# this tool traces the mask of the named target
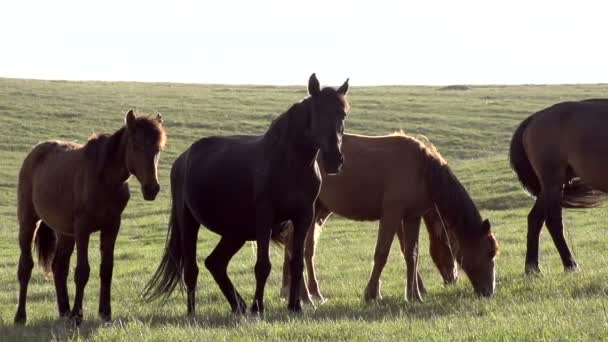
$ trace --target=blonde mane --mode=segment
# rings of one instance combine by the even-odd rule
[[[432,143],[429,138],[424,135],[420,134],[414,135],[416,136],[406,134],[403,130],[400,129],[389,134],[389,136],[395,136],[402,137],[410,139],[419,144],[421,148],[426,154],[429,157],[439,160],[443,164],[447,164],[447,160],[441,155],[437,149]]]

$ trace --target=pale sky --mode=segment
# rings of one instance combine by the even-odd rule
[[[330,0],[288,1],[231,1],[227,0],[205,1],[144,1],[138,0],[74,1],[56,0],[52,1],[7,0],[0,2],[0,77],[83,80],[110,80],[250,84],[305,84],[310,73],[316,72],[322,83],[337,85],[350,76],[352,85],[403,84],[441,85],[454,84],[587,83],[608,83],[608,1],[487,0],[483,1],[456,0],[452,1],[419,0],[415,1],[334,1]]]

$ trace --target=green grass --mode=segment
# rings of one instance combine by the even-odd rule
[[[193,319],[185,319],[185,299],[177,293],[167,303],[139,304],[137,295],[158,265],[164,243],[169,205],[168,172],[173,159],[193,141],[206,135],[263,132],[272,118],[305,96],[305,87],[257,87],[209,85],[36,81],[0,79],[0,341],[65,339],[158,340],[482,340],[596,340],[608,336],[608,234],[601,228],[608,219],[605,208],[565,212],[568,240],[583,271],[565,275],[555,248],[546,232],[541,239],[542,276],[530,278],[523,275],[527,213],[532,200],[524,195],[509,167],[507,153],[509,140],[516,125],[530,113],[562,100],[601,97],[608,92],[607,85],[555,86],[479,86],[467,91],[440,91],[435,87],[355,87],[350,94],[352,113],[347,117],[347,131],[368,134],[384,134],[398,129],[427,136],[448,160],[484,214],[491,219],[501,250],[497,262],[498,284],[496,295],[490,299],[478,299],[464,274],[456,286],[443,287],[429,256],[427,237],[422,233],[421,269],[429,292],[423,304],[410,304],[404,300],[404,263],[395,243],[383,277],[383,300],[375,304],[363,304],[362,293],[370,273],[377,228],[375,222],[361,223],[335,218],[329,221],[321,237],[317,259],[321,290],[329,301],[316,309],[307,306],[301,316],[290,315],[279,295],[282,252],[276,247],[271,251],[274,268],[267,285],[265,318],[231,316],[228,305],[202,263],[218,239],[215,235],[203,230],[199,237],[199,264],[198,315]],[[169,135],[167,150],[161,157],[161,194],[155,202],[144,202],[134,183],[132,199],[126,210],[117,244],[113,286],[113,322],[104,326],[96,317],[99,286],[98,234],[93,237],[90,249],[91,277],[85,293],[85,322],[77,331],[57,318],[53,284],[38,267],[34,270],[28,296],[28,324],[24,327],[12,326],[17,294],[16,265],[18,257],[15,191],[18,169],[30,146],[49,138],[84,141],[95,131],[113,131],[121,126],[125,111],[133,107],[143,112],[162,112]],[[253,298],[255,246],[248,243],[233,260],[228,271],[247,302]],[[73,274],[69,277],[70,292],[73,296]]]

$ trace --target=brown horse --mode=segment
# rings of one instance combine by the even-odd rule
[[[380,220],[380,224],[372,273],[364,293],[365,300],[374,300],[380,298],[379,278],[387,260],[394,235],[398,236],[407,266],[407,284],[406,295],[408,300],[421,301],[420,291],[424,291],[417,269],[419,225],[424,216],[431,237],[431,252],[445,279],[449,280],[455,276],[452,255],[457,259],[479,295],[488,296],[494,292],[495,284],[494,259],[497,252],[497,243],[491,232],[489,220],[482,220],[475,205],[465,189],[452,172],[446,162],[432,145],[402,134],[374,137],[350,134],[344,134],[342,149],[345,161],[342,173],[335,175],[323,174],[322,188],[316,206],[316,224],[309,230],[306,241],[306,256],[309,284],[313,294],[321,298],[314,270],[313,259],[318,229],[331,212],[350,219],[367,221]],[[448,238],[443,235],[443,222],[447,230]],[[450,244],[454,253],[450,253]]]
[[[41,266],[48,272],[53,272],[59,315],[63,317],[69,317],[76,326],[83,320],[82,308],[84,289],[89,277],[88,245],[91,232],[101,231],[100,246],[101,252],[99,317],[104,320],[111,320],[111,283],[113,268],[113,253],[122,213],[130,197],[127,180],[133,175],[139,180],[144,200],[154,200],[160,188],[157,178],[158,156],[166,140],[160,113],[156,118],[138,117],[130,110],[126,116],[126,126],[111,134],[96,135],[83,146],[74,142],[49,141],[37,144],[26,157],[20,170],[18,184],[18,199],[19,243],[21,251],[18,269],[18,279],[20,284],[18,308],[14,319],[15,323],[25,323],[27,289],[33,267],[32,244],[34,239]],[[76,293],[73,307],[70,312],[67,284],[69,261],[75,245],[77,250],[77,264],[75,272]]]
[[[608,143],[605,138],[608,127],[608,100],[593,99],[576,102],[562,102],[533,114],[522,122],[516,130],[511,141],[510,152],[511,165],[525,189],[537,199],[528,216],[527,248],[525,270],[527,274],[540,272],[539,263],[539,239],[543,223],[547,225],[548,229],[561,258],[566,271],[578,270],[578,267],[569,249],[563,233],[562,208],[588,208],[596,206],[604,200],[608,191],[608,179],[605,174],[608,163]]]
[[[445,224],[435,209],[432,209],[422,216],[429,235],[429,251],[433,261],[439,271],[445,285],[448,285],[456,282],[458,277],[458,271],[455,254],[458,250],[452,250],[450,239],[444,227]],[[301,286],[301,297],[309,303],[313,304],[315,300],[320,303],[326,302],[320,291],[315,269],[314,260],[316,245],[321,229],[332,213],[318,200],[315,204],[315,220],[314,233],[308,234],[305,244],[305,259],[308,279],[308,283]],[[285,254],[281,293],[281,297],[287,298],[289,291],[289,267],[287,261],[289,258],[289,248],[286,240],[282,242],[285,243]],[[377,286],[377,293],[371,293],[365,292],[364,295],[366,301],[381,299],[380,283]],[[396,232],[400,242],[402,255],[405,257],[403,230],[400,229]],[[417,273],[419,291],[422,296],[426,292],[420,272]],[[393,238],[390,238],[389,244],[392,244]],[[379,230],[379,234],[383,233]]]

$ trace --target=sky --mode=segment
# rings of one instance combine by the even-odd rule
[[[513,0],[459,1],[418,0],[384,1],[380,0],[354,1],[311,0],[305,1],[228,0],[206,1],[144,1],[136,0],[76,1],[56,0],[52,1],[6,0],[0,4],[0,77],[48,79],[207,83],[295,85],[305,84],[310,74],[316,72],[321,82],[337,85],[349,76],[353,85],[541,84],[566,83],[608,83],[608,1]]]

